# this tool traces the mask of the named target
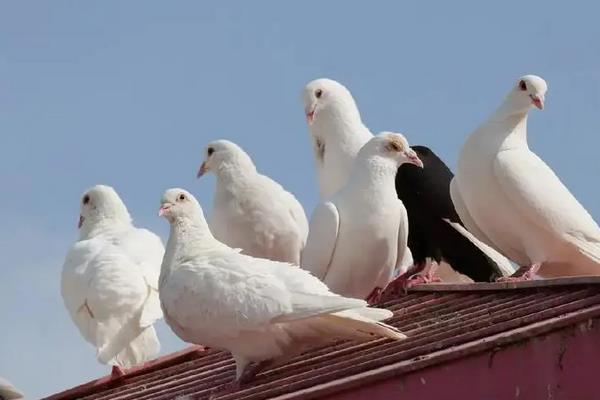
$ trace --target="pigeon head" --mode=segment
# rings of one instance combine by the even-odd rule
[[[81,199],[80,216],[78,225],[79,229],[88,230],[95,224],[106,219],[109,219],[127,223],[131,222],[131,218],[125,205],[117,193],[112,187],[103,185],[97,185],[87,190],[82,196]]]
[[[226,169],[240,171],[255,171],[256,169],[250,157],[243,149],[233,142],[226,140],[218,140],[212,142],[207,145],[204,151],[204,159],[198,171],[197,176],[199,178],[209,171],[213,171],[218,175],[222,170]]]
[[[170,222],[172,223],[179,219],[186,218],[192,218],[198,214],[202,215],[202,209],[195,197],[185,190],[180,188],[173,188],[168,190],[163,194],[159,211],[159,216],[164,217]]]
[[[536,107],[541,110],[544,108],[545,95],[547,91],[547,84],[541,77],[534,75],[526,75],[518,79],[508,97],[512,111],[520,113],[529,111],[532,107]]]
[[[407,163],[415,165],[422,168],[423,164],[417,153],[410,147],[406,138],[401,133],[387,132],[382,132],[371,139],[359,152],[358,157],[367,158],[375,156],[381,159],[390,160],[393,162],[396,168],[401,165]]]
[[[325,120],[333,118],[346,119],[351,119],[360,122],[360,114],[353,98],[349,90],[344,86],[338,82],[330,79],[322,78],[310,82],[303,88],[302,97],[307,123],[310,125],[317,124],[321,120]]]

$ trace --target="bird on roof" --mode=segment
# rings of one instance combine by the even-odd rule
[[[16,388],[8,381],[0,376],[0,400],[13,400],[24,399],[25,395],[21,391]]]
[[[68,252],[62,269],[61,291],[65,306],[84,339],[96,347],[98,361],[113,366],[112,376],[116,377],[124,374],[123,368],[128,368],[153,358],[158,354],[160,346],[153,324],[162,317],[158,292],[158,280],[164,249],[160,238],[148,230],[136,228],[125,205],[115,190],[110,186],[98,185],[86,191],[81,198],[78,239]]]
[[[365,299],[372,304],[378,302],[382,291],[392,279],[395,269],[400,267],[407,248],[409,226],[405,208],[401,200],[397,197],[394,182],[398,167],[406,162],[421,168],[423,164],[416,154],[410,147],[405,137],[399,133],[384,132],[371,138],[359,151],[353,164],[350,180],[330,199],[319,204],[311,217],[309,238],[302,254],[302,266],[320,279],[334,292],[345,296]]]
[[[518,79],[498,109],[468,137],[460,153],[457,172],[451,184],[452,199],[461,218],[472,233],[522,266],[508,280],[530,280],[536,273],[544,277],[563,275],[600,275],[600,228],[590,215],[564,185],[549,166],[529,148],[527,140],[527,115],[532,108],[543,109],[548,85],[540,76],[527,75]]]
[[[204,159],[198,172],[198,178],[209,171],[216,175],[217,181],[212,213],[209,219],[209,226],[215,238],[231,247],[242,249],[243,253],[251,256],[286,262],[299,265],[301,251],[305,245],[308,233],[308,223],[303,207],[293,195],[272,179],[258,172],[250,156],[236,144],[227,140],[218,140],[207,144],[204,153]]]
[[[395,328],[380,322],[392,316],[392,312],[383,309],[369,308],[364,300],[348,298],[334,294],[320,280],[304,270],[285,263],[245,255],[215,239],[209,228],[200,205],[190,193],[182,189],[174,188],[166,191],[162,197],[159,214],[170,222],[170,232],[159,282],[160,299],[167,324],[184,341],[226,350],[232,354],[236,364],[235,380],[229,389],[235,389],[252,378],[260,369],[270,364],[279,364],[313,346],[329,342],[334,339],[369,340],[381,337],[400,340],[406,337]]]
[[[496,276],[510,273],[514,270],[508,260],[482,243],[465,229],[457,215],[450,197],[449,188],[452,173],[432,150],[424,146],[414,146],[424,165],[424,169],[408,164],[399,167],[395,185],[397,194],[406,207],[409,223],[408,246],[412,254],[413,266],[405,265],[400,271],[401,277],[395,284],[407,287],[417,283],[432,281],[434,268],[428,268],[428,258],[437,262],[444,261],[452,265],[455,270],[475,280],[489,280]],[[314,152],[321,197],[325,201],[344,186],[351,172],[351,165],[361,147],[373,136],[362,120],[357,106],[349,90],[338,82],[328,79],[318,79],[308,83],[303,90],[302,98]],[[444,262],[437,272],[453,280],[463,281],[453,272],[449,273]],[[412,275],[425,270],[426,274],[413,279]]]

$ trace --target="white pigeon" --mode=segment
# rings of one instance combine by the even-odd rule
[[[373,136],[370,130],[363,124],[356,102],[348,89],[337,81],[322,78],[311,81],[303,88],[302,99],[312,142],[321,196],[321,200],[327,200],[344,186],[349,178],[354,160],[359,151]],[[437,275],[445,282],[463,282],[471,280],[455,271],[447,263],[442,263],[437,270]],[[400,275],[407,271],[414,263],[410,249],[407,250],[396,274]],[[501,264],[505,264],[506,260],[502,260],[486,251],[487,255]]]
[[[193,196],[183,189],[168,189],[163,196],[159,213],[170,222],[170,234],[160,276],[160,297],[166,321],[176,334],[185,341],[230,351],[236,363],[236,377],[233,387],[238,387],[272,359],[279,363],[305,350],[307,346],[326,343],[335,338],[366,340],[383,337],[399,340],[406,337],[398,330],[379,321],[393,316],[392,311],[367,307],[366,301],[342,297],[333,293],[320,280],[301,268],[294,268],[291,264],[256,258],[242,254],[215,239],[204,218],[202,208]]]
[[[12,385],[12,384],[5,379],[0,376],[0,400],[13,400],[24,399],[25,397],[23,393]]]
[[[114,189],[108,186],[98,185],[86,191],[82,198],[79,225],[80,231],[79,240],[71,247],[63,266],[61,290],[65,305],[73,321],[85,339],[96,347],[98,361],[113,366],[113,376],[124,374],[121,368],[128,368],[152,358],[158,354],[160,346],[153,324],[162,317],[158,292],[158,280],[164,249],[160,238],[148,230],[135,228],[126,207]]]
[[[541,77],[528,75],[519,79],[511,90],[503,103],[492,116],[469,136],[460,153],[457,172],[451,184],[452,199],[461,218],[472,233],[522,266],[510,280],[530,279],[540,266],[539,275],[543,277],[563,275],[600,275],[600,229],[589,214],[562,183],[552,170],[534,153],[529,149],[527,141],[527,114],[533,106],[543,110],[547,84]]]
[[[279,184],[268,177],[259,173],[248,154],[236,144],[226,140],[218,140],[208,144],[204,152],[205,158],[198,172],[198,178],[208,171],[213,171],[217,178],[213,209],[209,222],[210,229],[217,239],[231,247],[241,249],[246,254],[257,257],[286,262],[299,265],[301,251],[305,245],[308,233],[308,222],[303,208],[296,198]]]
[[[409,225],[405,207],[397,195],[394,183],[397,170],[404,163],[409,163],[422,167],[422,163],[403,135],[389,132],[384,132],[374,137],[361,148],[354,162],[350,179],[331,199],[318,205],[312,216],[308,242],[303,252],[301,265],[323,281],[333,292],[350,297],[367,299],[370,303],[377,302],[381,292],[393,278],[394,270],[399,267],[406,251]]]
[[[305,108],[305,112],[311,135],[316,163],[321,199],[328,199],[344,186],[348,180],[354,160],[360,148],[372,138],[373,134],[363,123],[357,106],[349,90],[341,84],[333,80],[323,78],[309,82],[305,87],[302,94],[302,98]]]

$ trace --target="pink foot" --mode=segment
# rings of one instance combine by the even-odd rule
[[[389,283],[383,292],[379,297],[379,301],[386,301],[397,296],[402,294],[406,294],[409,289],[414,286],[423,283],[428,283],[429,281],[425,276],[417,274],[413,274],[405,273]]]
[[[379,303],[381,299],[383,291],[381,287],[375,287],[373,290],[365,300],[366,300],[369,305],[371,305]]]
[[[117,366],[113,366],[112,368],[111,375],[111,379],[117,379],[122,377],[126,374],[125,372],[121,367]]]
[[[538,264],[533,264],[529,266],[521,266],[513,275],[496,279],[496,282],[516,282],[533,280],[537,271],[540,269],[541,264],[537,263]]]

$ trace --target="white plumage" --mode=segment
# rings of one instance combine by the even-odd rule
[[[279,184],[268,177],[259,173],[251,159],[238,145],[226,140],[219,140],[208,144],[205,151],[205,160],[200,168],[199,175],[212,170],[217,178],[217,183],[212,214],[209,220],[209,226],[214,236],[220,241],[234,248],[241,248],[245,255],[292,263],[298,265],[300,260],[300,253],[305,244],[308,233],[308,222],[303,208],[296,198]]]
[[[204,218],[202,210],[196,199],[183,189],[170,189],[163,196],[160,214],[169,220],[171,229],[160,277],[160,297],[166,321],[176,334],[185,341],[228,350],[236,361],[236,379],[238,383],[251,376],[250,363],[271,360],[280,362],[306,349],[306,346],[323,343],[335,338],[367,340],[377,337],[400,339],[406,337],[394,328],[376,321],[391,317],[392,313],[387,310],[368,308],[363,300],[345,298],[332,293],[320,280],[301,268],[292,268],[290,264],[246,256],[216,240],[212,235]]]
[[[5,379],[0,376],[0,400],[16,400],[25,398],[23,393],[12,385],[12,384]]]
[[[397,168],[406,161],[423,167],[421,162],[402,135],[386,132],[374,137],[360,149],[355,161],[350,179],[330,200],[319,204],[311,219],[309,238],[302,255],[302,266],[321,279],[334,292],[346,296],[357,298],[366,298],[370,301],[377,301],[377,295],[391,281],[395,268],[399,268],[407,249],[408,221],[404,205],[397,196],[394,184]]]
[[[158,279],[164,248],[159,237],[144,229],[135,228],[132,224],[128,211],[116,192],[111,187],[99,185],[87,191],[82,198],[79,239],[70,249],[63,266],[61,290],[65,305],[72,319],[84,338],[97,348],[97,359],[102,363],[127,368],[152,358],[159,353],[159,342],[152,324],[162,317],[158,293]]]
[[[575,275],[600,274],[600,229],[589,214],[573,196],[551,169],[534,153],[529,149],[527,141],[527,114],[533,105],[542,108],[547,87],[545,81],[538,76],[529,75],[521,78],[497,111],[468,138],[460,154],[457,173],[451,185],[452,199],[461,218],[472,233],[524,267],[542,265],[540,276]]]
[[[344,186],[348,180],[352,169],[352,165],[359,151],[373,136],[370,130],[363,123],[356,103],[348,89],[338,82],[328,79],[318,79],[310,82],[303,88],[302,97],[313,147],[320,191],[322,200],[328,200]],[[446,263],[442,263],[437,270],[437,275],[447,282],[463,282],[471,280],[457,273]],[[405,272],[413,263],[411,252],[408,248],[395,274],[399,275]],[[494,255],[483,250],[486,254],[499,263],[506,263],[502,256],[497,260]]]
[[[371,132],[363,123],[357,106],[349,90],[338,82],[328,79],[318,79],[308,83],[303,90],[302,97],[309,126],[316,164],[321,197],[324,200],[328,199],[344,186],[348,180],[351,172],[353,163],[359,150],[374,136]]]

